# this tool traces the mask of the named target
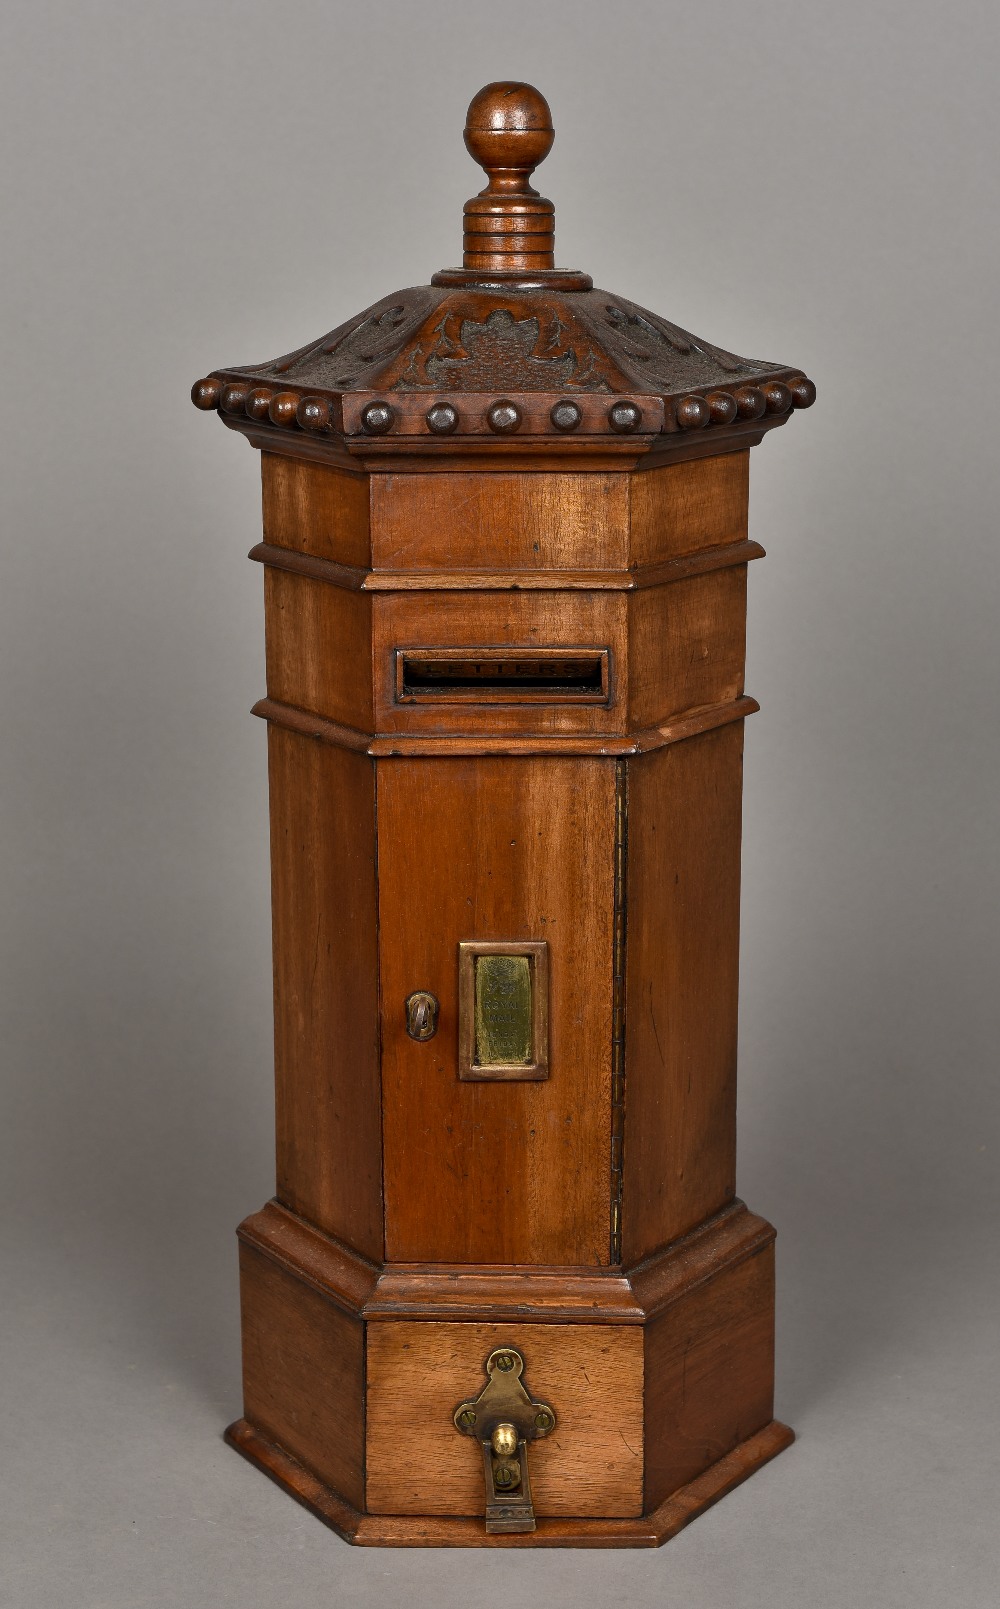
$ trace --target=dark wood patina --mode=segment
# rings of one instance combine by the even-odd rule
[[[263,453],[263,538],[250,555],[264,566],[267,691],[254,710],[268,726],[274,933],[277,1198],[240,1227],[245,1407],[229,1441],[345,1537],[364,1545],[655,1546],[788,1444],[792,1434],[773,1419],[773,1229],[735,1199],[735,1074],[743,721],[757,706],[743,686],[747,563],[764,553],[747,530],[749,449],[816,394],[798,368],[740,358],[554,264],[554,209],[529,184],[554,139],[548,105],[530,85],[490,84],[470,106],[465,140],[489,182],[465,207],[464,264],[382,300],[329,334],[272,363],[214,370],[192,394]],[[496,1360],[517,1359],[517,1381],[504,1387]]]

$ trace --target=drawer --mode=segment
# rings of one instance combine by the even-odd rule
[[[529,1445],[528,1466],[536,1516],[632,1517],[642,1513],[643,1471],[643,1333],[640,1327],[617,1325],[444,1323],[400,1320],[367,1325],[366,1505],[369,1513],[482,1515],[485,1501],[483,1463],[478,1441],[457,1431],[452,1417],[458,1404],[477,1395],[486,1382],[485,1360],[496,1347],[514,1347],[524,1358],[524,1382],[531,1395],[552,1405],[557,1423],[550,1436]]]

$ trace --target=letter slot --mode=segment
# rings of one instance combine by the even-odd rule
[[[417,648],[396,650],[396,702],[477,703],[561,703],[608,704],[610,694],[608,649],[488,647],[484,648]]]

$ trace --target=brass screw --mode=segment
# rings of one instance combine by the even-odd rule
[[[466,1429],[470,1429],[475,1425],[477,1416],[474,1410],[466,1408],[458,1415],[458,1423],[461,1428]]]
[[[519,1483],[520,1475],[519,1469],[507,1464],[498,1464],[494,1470],[494,1482],[496,1487],[502,1490],[506,1490],[514,1487]]]
[[[541,1430],[546,1430],[551,1428],[553,1424],[553,1419],[551,1414],[544,1410],[537,1413],[535,1419],[535,1427]]]
[[[515,1366],[515,1359],[513,1354],[509,1352],[502,1352],[497,1356],[496,1363],[497,1368],[504,1372],[510,1372]]]

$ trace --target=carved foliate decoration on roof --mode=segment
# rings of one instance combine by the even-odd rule
[[[270,432],[307,432],[312,457],[325,439],[334,453],[371,450],[372,438],[393,438],[409,453],[442,448],[441,435],[449,435],[448,457],[487,446],[507,455],[514,434],[523,442],[545,436],[566,454],[603,442],[605,452],[637,450],[691,454],[692,432],[710,431],[703,451],[746,445],[815,397],[814,385],[795,368],[741,357],[701,339],[652,312],[595,288],[587,275],[552,268],[553,207],[527,185],[528,167],[521,189],[493,182],[466,207],[466,252],[464,268],[440,272],[432,283],[390,295],[320,339],[269,363],[216,370],[193,389],[196,405],[220,409],[226,421],[264,447]],[[479,156],[478,135],[466,141]]]

